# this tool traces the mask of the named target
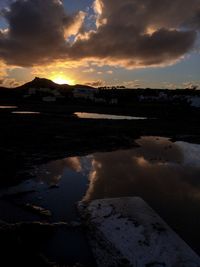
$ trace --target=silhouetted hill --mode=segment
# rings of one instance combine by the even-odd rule
[[[22,89],[37,88],[37,89],[42,88],[51,88],[49,89],[59,88],[59,85],[48,79],[42,78],[40,78],[36,77],[35,79],[27,83],[26,83],[23,85],[16,88],[14,89]]]
[[[40,88],[59,89],[73,89],[78,87],[79,88],[93,88],[88,86],[82,85],[75,85],[61,84],[61,85],[54,82],[48,79],[44,78],[40,78],[36,77],[35,79],[23,85],[16,88],[14,89],[20,89],[35,88],[39,89]]]
[[[45,78],[41,78],[35,77],[35,79],[20,86],[13,88],[0,87],[1,92],[2,91],[11,90],[23,90],[31,88],[37,88],[35,89],[43,88],[56,89],[61,90],[66,89],[83,88],[93,88],[90,86],[78,84],[74,85],[62,84],[58,84],[50,80]]]

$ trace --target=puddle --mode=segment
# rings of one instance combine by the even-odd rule
[[[105,114],[91,113],[81,112],[77,112],[73,114],[75,115],[79,118],[90,119],[101,119],[118,120],[144,120],[148,118],[144,117],[141,117],[127,116],[113,115]]]
[[[40,112],[28,111],[13,111],[12,114],[28,114],[26,115],[31,114],[37,114],[35,115],[40,114],[42,114]]]
[[[5,105],[4,107],[4,105],[0,105],[0,109],[17,109],[19,107],[15,106],[9,106]]]

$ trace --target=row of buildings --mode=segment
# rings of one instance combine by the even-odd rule
[[[29,88],[26,93],[23,97],[26,98],[30,98],[39,97],[42,101],[47,102],[55,102],[59,99],[65,98],[64,97],[59,91],[55,89],[45,88]]]
[[[191,107],[200,108],[200,90],[168,90],[146,89],[133,89],[135,90],[128,89],[118,90],[114,89],[94,88],[79,88],[73,88],[68,96],[69,97],[74,100],[104,104],[116,105],[122,103],[130,102],[145,103],[169,103],[176,104],[178,103],[190,105]],[[56,89],[44,88],[29,88],[26,93],[23,97],[28,99],[36,97],[45,102],[55,102],[62,99],[67,98],[64,94],[60,92]]]
[[[191,92],[190,90],[185,91],[185,94],[181,92],[181,94],[179,90],[159,90],[153,89],[149,91],[144,89],[140,90],[141,89],[137,89],[141,91],[134,90],[136,93],[133,98],[138,102],[143,103],[149,102],[156,103],[154,102],[177,103],[184,103],[189,105],[192,107],[200,108],[200,91]],[[96,103],[118,104],[120,101],[120,95],[121,95],[118,90],[111,90],[99,88],[100,89],[75,89],[73,92],[73,97],[77,99],[81,99],[90,100]],[[126,92],[127,94],[127,89]]]

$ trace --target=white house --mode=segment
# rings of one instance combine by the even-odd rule
[[[29,88],[27,92],[24,96],[24,98],[27,98],[38,94],[43,93],[43,95],[47,95],[46,97],[42,97],[42,100],[46,102],[52,102],[56,101],[56,99],[65,97],[61,95],[60,92],[55,89],[53,90],[49,88]]]
[[[118,99],[117,98],[113,98],[110,100],[110,104],[114,105],[118,104]]]
[[[100,98],[94,97],[93,100],[95,103],[106,103],[106,100],[104,98]]]

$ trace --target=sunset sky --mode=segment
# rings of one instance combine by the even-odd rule
[[[92,0],[0,0],[0,86],[6,86],[13,87],[31,80],[36,76],[52,79],[56,82],[73,84],[78,83],[97,86],[108,85],[123,85],[127,87],[184,88],[193,85],[200,85],[200,0]]]

